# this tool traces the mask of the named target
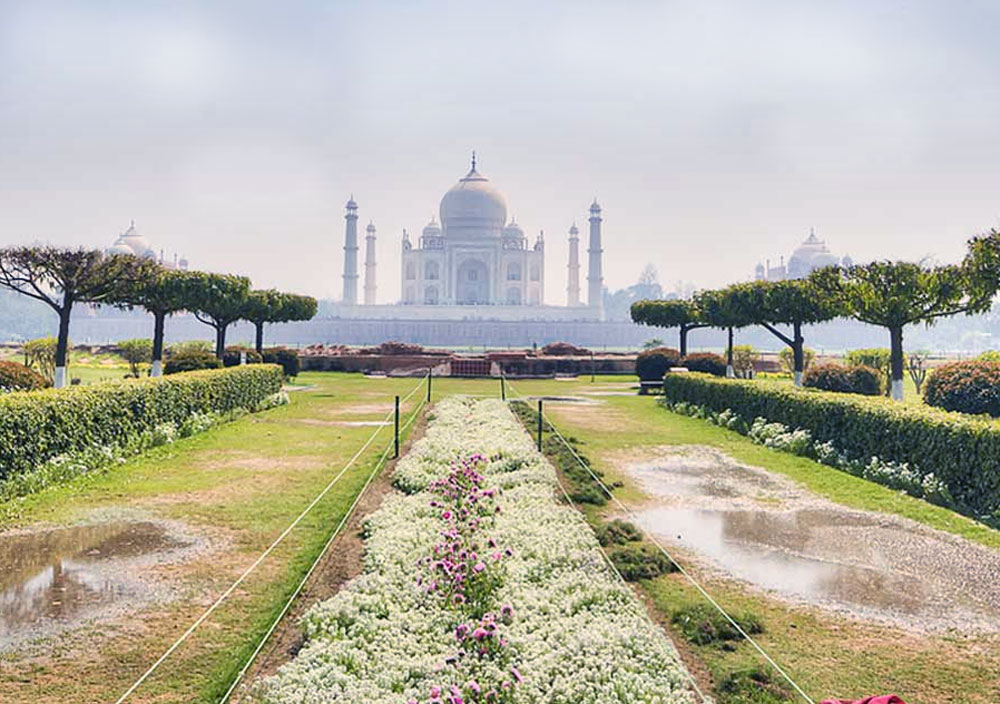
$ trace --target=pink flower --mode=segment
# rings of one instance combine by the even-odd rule
[[[517,683],[520,684],[524,681],[516,666],[512,666],[511,671]]]
[[[481,693],[481,688],[479,684],[474,680],[470,680],[466,685],[470,690],[477,694]]]
[[[486,569],[486,565],[481,562],[477,562],[473,568],[474,573],[479,573]]]
[[[442,513],[442,518],[446,520],[450,520],[452,517],[452,512],[447,510]]]
[[[438,686],[432,686],[430,692],[431,697],[440,697],[441,693],[441,688]]]

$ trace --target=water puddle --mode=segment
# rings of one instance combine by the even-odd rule
[[[655,461],[632,465],[628,471],[654,499],[637,513],[639,526],[682,547],[725,574],[802,603],[815,604],[868,619],[920,630],[958,629],[1000,632],[1000,553],[898,517],[848,509],[813,495],[782,478],[757,468],[744,466],[713,450],[694,448],[667,451]]]
[[[176,557],[195,545],[198,540],[180,534],[163,524],[151,521],[116,521],[73,526],[40,531],[0,535],[0,647],[44,635],[51,631],[132,603],[147,602],[162,594],[163,589],[141,578],[143,570],[170,556]]]

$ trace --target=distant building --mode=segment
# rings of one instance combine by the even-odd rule
[[[755,269],[755,280],[765,280],[772,281],[803,278],[809,275],[812,271],[826,266],[837,265],[849,266],[853,263],[849,255],[839,258],[830,251],[825,242],[817,237],[811,227],[809,237],[804,241],[793,251],[786,265],[784,257],[780,258],[779,266],[771,266],[771,260],[758,264]]]
[[[105,251],[109,254],[127,254],[158,261],[164,268],[188,270],[188,261],[184,258],[178,258],[175,253],[171,262],[166,260],[162,249],[157,253],[145,238],[136,230],[134,220],[131,220],[128,228],[120,234],[113,244]]]

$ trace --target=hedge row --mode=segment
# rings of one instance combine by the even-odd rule
[[[89,386],[16,393],[0,396],[0,480],[26,472],[56,457],[94,447],[117,447],[126,445],[144,432],[152,432],[164,422],[179,425],[194,413],[224,413],[240,409],[252,410],[266,398],[280,391],[283,379],[281,368],[276,365],[253,365],[221,370],[191,372],[158,379],[144,379],[105,383]]]
[[[664,381],[665,399],[697,404],[719,412],[729,409],[746,419],[764,418],[771,422],[779,422],[791,428],[808,430],[816,442],[829,443],[852,459],[865,460],[875,456],[883,460],[908,464],[923,475],[932,474],[946,485],[959,510],[980,519],[1000,509],[1000,423],[921,406],[904,405],[887,399],[807,390],[764,382],[723,379],[697,374],[667,375]]]

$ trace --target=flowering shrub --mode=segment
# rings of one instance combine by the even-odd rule
[[[603,702],[687,703],[696,701],[685,685],[685,672],[670,641],[649,619],[634,594],[608,568],[592,531],[577,510],[556,502],[556,473],[535,450],[531,440],[501,402],[450,398],[440,402],[426,434],[396,466],[393,482],[406,494],[392,495],[364,523],[365,551],[361,574],[330,599],[314,606],[303,619],[307,641],[294,660],[254,687],[255,701],[277,704],[343,701],[376,704],[464,704],[484,702],[570,702],[588,704]]]
[[[924,390],[925,401],[930,405],[953,411],[976,414],[988,414],[995,417],[1000,416],[1000,361],[984,360],[974,360],[954,362],[937,367],[930,374]]]
[[[0,361],[0,394],[17,391],[28,391],[42,389],[49,385],[46,379],[30,368],[17,362],[9,361]]]

